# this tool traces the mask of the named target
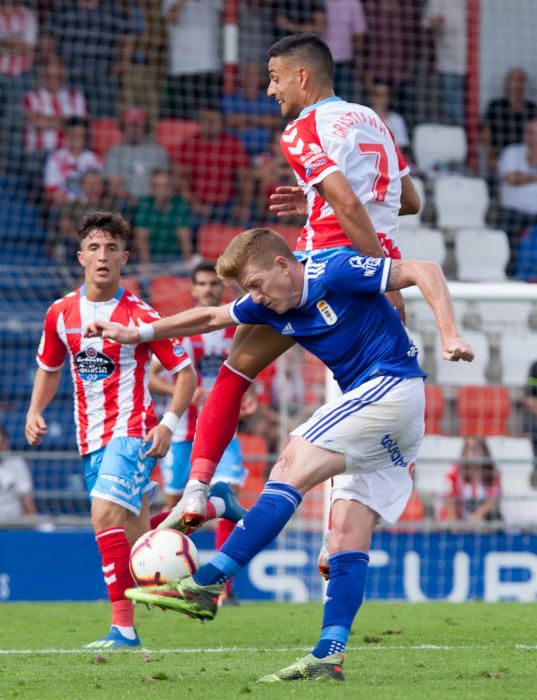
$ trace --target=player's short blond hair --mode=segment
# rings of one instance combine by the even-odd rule
[[[241,274],[246,264],[251,263],[262,269],[270,268],[277,256],[282,256],[292,262],[297,261],[284,238],[269,228],[253,228],[240,233],[229,243],[224,252],[217,261],[216,270],[219,277],[225,282],[238,281]]]

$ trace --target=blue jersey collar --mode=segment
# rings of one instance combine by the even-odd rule
[[[331,102],[342,101],[342,99],[336,96],[332,96],[304,108],[300,113],[298,118],[301,118],[306,115],[313,110],[323,105]]]
[[[117,292],[112,299],[108,300],[104,302],[93,302],[96,303],[107,303],[108,301],[115,300],[119,300],[123,294],[124,290],[120,285]],[[86,296],[86,286],[87,285],[83,284],[80,289],[80,295],[82,296]]]

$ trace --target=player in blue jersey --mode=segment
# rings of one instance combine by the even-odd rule
[[[205,332],[235,324],[264,324],[285,335],[289,335],[329,366],[344,395],[320,407],[308,421],[292,432],[292,438],[275,465],[262,495],[236,528],[220,552],[192,577],[154,588],[132,589],[126,594],[132,599],[176,610],[201,619],[211,619],[216,614],[216,600],[223,584],[277,536],[296,510],[306,492],[327,479],[340,475],[348,480],[352,491],[352,509],[343,495],[332,504],[332,521],[348,518],[351,526],[333,529],[346,535],[331,543],[330,574],[320,639],[310,654],[290,666],[260,680],[266,682],[315,678],[344,679],[342,667],[344,650],[353,621],[363,598],[372,532],[380,517],[394,523],[402,512],[412,489],[412,469],[424,432],[424,374],[417,361],[417,351],[395,311],[383,294],[416,284],[434,311],[443,346],[444,359],[472,361],[472,349],[458,334],[448,289],[441,269],[432,262],[368,258],[347,251],[322,262],[311,260],[299,263],[281,236],[267,229],[252,229],[235,237],[217,263],[217,272],[224,281],[236,281],[248,294],[230,305],[190,310],[135,330],[95,320],[87,329],[88,335],[98,335],[123,343],[139,343],[151,339]]]

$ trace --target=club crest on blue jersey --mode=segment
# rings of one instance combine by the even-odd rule
[[[317,302],[316,306],[326,324],[330,326],[334,325],[337,321],[338,317],[337,315],[330,305],[323,299]]]
[[[366,277],[370,277],[375,275],[379,266],[382,264],[383,260],[382,258],[373,258],[358,256],[354,256],[349,259],[349,263],[353,268],[363,270]]]

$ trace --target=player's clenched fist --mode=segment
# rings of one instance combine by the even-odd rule
[[[28,443],[33,446],[36,446],[40,444],[42,439],[47,432],[47,425],[45,420],[41,414],[28,414],[27,416],[25,430],[25,436]]]
[[[140,335],[138,330],[134,328],[128,328],[119,324],[112,323],[98,320],[95,320],[88,325],[84,334],[85,337],[100,337],[104,339],[109,339],[122,344],[135,344],[140,342]]]
[[[470,345],[461,338],[456,337],[454,338],[450,338],[444,343],[443,352],[443,359],[450,361],[461,361],[459,360],[470,362],[474,359],[474,353]]]

